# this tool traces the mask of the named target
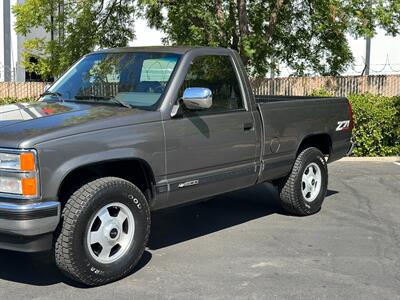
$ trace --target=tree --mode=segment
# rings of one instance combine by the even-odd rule
[[[279,71],[278,65],[285,64],[297,75],[316,73],[324,75],[338,75],[354,60],[346,38],[347,34],[357,37],[372,37],[378,28],[383,28],[388,34],[398,35],[400,26],[400,0],[255,0],[138,0],[142,13],[148,20],[150,25],[162,30],[166,34],[165,43],[184,45],[200,45],[230,47],[240,52],[245,64],[253,75],[264,76],[271,70]]]
[[[24,44],[23,64],[27,71],[41,74],[45,79],[58,76],[83,55],[93,50],[97,47],[102,48],[126,46],[128,42],[134,38],[134,9],[133,0],[27,0],[23,3],[15,5],[12,10],[16,16],[16,32],[24,36],[28,35],[32,28],[43,28],[50,37],[27,39]],[[32,57],[37,58],[32,61]]]

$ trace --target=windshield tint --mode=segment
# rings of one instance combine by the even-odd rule
[[[129,53],[98,53],[89,55],[83,58],[66,72],[48,91],[48,95],[44,96],[44,100],[54,100],[61,99],[67,101],[90,102],[104,102],[116,104],[120,102],[126,103],[134,107],[152,109],[156,109],[178,61],[181,55],[166,53],[149,53],[131,52]]]

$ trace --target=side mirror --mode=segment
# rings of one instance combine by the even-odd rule
[[[212,105],[212,92],[210,89],[206,88],[187,88],[184,92],[182,99],[182,100],[184,104],[187,108],[192,110],[207,109],[211,107]]]

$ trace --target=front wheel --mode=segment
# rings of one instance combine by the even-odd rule
[[[291,172],[288,176],[279,181],[278,187],[280,194],[281,202],[284,209],[291,214],[303,216],[314,214],[320,210],[326,194],[328,181],[328,173],[326,161],[321,151],[314,147],[310,147],[302,151],[297,157]]]
[[[85,185],[75,192],[68,201],[63,211],[63,219],[59,234],[57,238],[55,249],[55,256],[57,265],[63,273],[75,280],[91,286],[101,285],[122,278],[131,272],[143,253],[149,236],[150,228],[150,211],[144,195],[136,186],[129,182],[118,178],[107,177],[96,180]]]

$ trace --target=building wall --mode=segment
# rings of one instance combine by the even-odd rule
[[[4,80],[8,78],[9,70],[9,62],[8,64],[9,57],[8,52],[9,47],[3,47],[8,44],[7,23],[7,10],[8,12],[7,7],[9,7],[9,0],[4,0],[0,2],[0,57],[0,80],[4,81]]]
[[[23,46],[25,40],[38,37],[41,38],[49,38],[49,35],[41,28],[33,28],[31,32],[25,37],[16,34],[14,27],[16,19],[15,18],[11,11],[12,6],[18,3],[20,4],[24,2],[24,0],[1,0],[0,3],[0,81],[10,81],[25,82],[25,70],[21,64],[22,60]]]
[[[4,59],[4,46],[3,48],[4,40],[4,23],[3,10],[4,2],[6,1],[0,1],[0,82],[3,81],[4,81],[4,65],[3,67]]]
[[[18,82],[25,81],[25,69],[21,66],[21,61],[23,49],[23,43],[25,38],[15,33],[14,27],[16,19],[13,13],[11,12],[11,16],[10,20],[11,26],[11,55],[12,67],[14,74],[14,80]],[[22,3],[25,1],[19,0],[11,0],[11,4],[12,6],[18,3]]]

